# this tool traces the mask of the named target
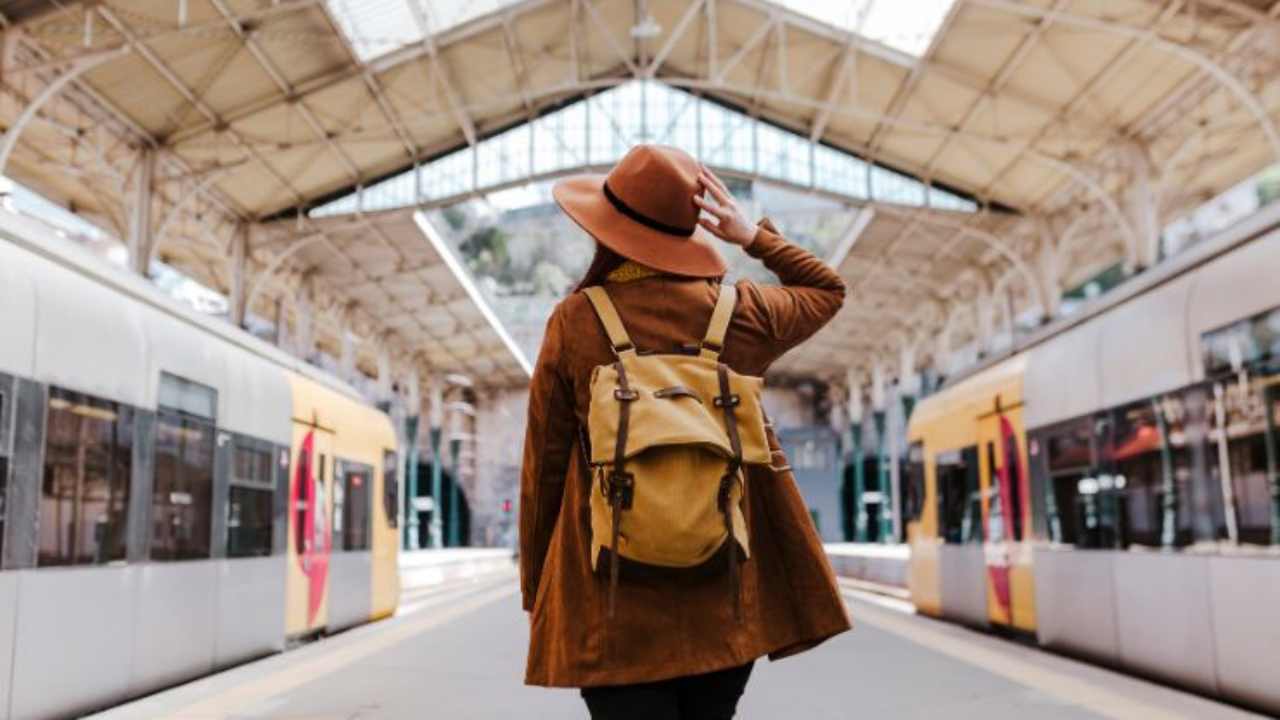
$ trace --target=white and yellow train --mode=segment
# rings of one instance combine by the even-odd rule
[[[1280,682],[1275,668],[1280,644],[1280,287],[1280,205],[1273,205],[1039,331],[1016,352],[951,382],[921,402],[910,419],[907,488],[908,582],[913,603],[924,613],[1035,636],[1040,644],[1280,713]]]
[[[286,647],[291,641],[392,615],[399,597],[397,444],[391,420],[343,383],[223,322],[181,308],[146,281],[115,269],[31,219],[0,212],[0,649],[0,718],[66,716],[109,705]]]

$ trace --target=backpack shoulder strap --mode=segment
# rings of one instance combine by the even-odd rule
[[[615,354],[620,356],[626,353],[635,353],[635,348],[615,307],[603,287],[597,286],[586,287],[584,291],[606,331]]]
[[[717,359],[722,350],[726,333],[736,302],[736,286],[726,284],[721,286],[718,298],[701,348],[700,355],[705,358]]]

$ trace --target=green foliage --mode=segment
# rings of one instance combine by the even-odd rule
[[[511,273],[508,243],[511,236],[501,228],[490,225],[475,230],[459,246],[473,273],[492,277],[503,283],[511,283]]]
[[[1259,204],[1260,206],[1264,206],[1280,198],[1280,164],[1263,172],[1258,179],[1256,188]]]
[[[442,212],[442,216],[452,231],[457,232],[462,230],[467,221],[467,216],[464,210],[458,206],[451,206],[445,208]]]

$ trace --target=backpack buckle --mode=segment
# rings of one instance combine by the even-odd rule
[[[636,401],[639,397],[639,393],[636,391],[631,389],[615,388],[613,393],[615,398],[620,401]]]
[[[737,407],[741,404],[741,397],[737,394],[731,394],[726,396],[722,395],[714,397],[713,402],[714,406],[720,408],[728,407],[732,408]]]
[[[717,507],[721,512],[725,512],[729,505],[732,489],[736,480],[736,475],[738,471],[737,467],[731,465],[730,469],[722,476],[719,485],[717,495]]]
[[[620,508],[625,510],[631,508],[634,492],[634,473],[620,472],[609,472],[608,479],[608,496],[611,502],[617,501]]]

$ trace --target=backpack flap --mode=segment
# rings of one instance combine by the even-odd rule
[[[630,401],[630,417],[625,458],[632,458],[654,447],[667,446],[698,446],[727,459],[733,455],[722,410],[714,404],[720,392],[716,361],[702,357],[674,355],[631,355],[621,357],[615,364],[598,366],[592,376],[589,426],[593,464],[614,462],[619,421],[618,364],[623,365],[634,399]],[[735,410],[743,452],[743,462],[747,464],[767,464],[770,459],[760,400],[763,380],[730,372],[730,386],[739,403]]]

